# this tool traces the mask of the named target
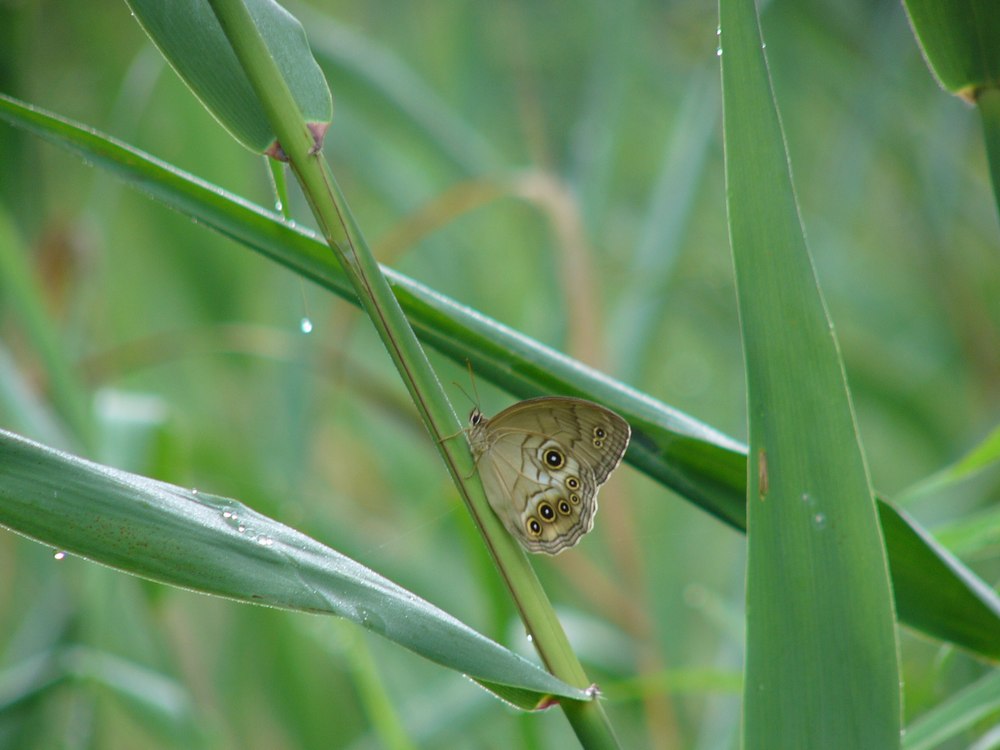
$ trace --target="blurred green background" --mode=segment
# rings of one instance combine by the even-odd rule
[[[325,151],[378,258],[432,287],[607,372],[737,438],[744,438],[743,373],[725,215],[715,8],[712,3],[405,3],[385,1],[295,4],[335,95],[335,114]],[[511,605],[378,339],[358,311],[39,140],[0,125],[0,199],[27,247],[49,311],[93,401],[98,430],[96,461],[236,498],[350,555],[518,651],[531,652]],[[975,111],[936,87],[897,2],[779,2],[768,3],[761,18],[806,231],[841,344],[874,483],[889,498],[960,456],[997,424],[1000,405],[1000,238]],[[242,606],[138,581],[1,532],[0,554],[0,747],[406,747],[389,729],[395,720],[414,746],[445,748],[568,747],[576,743],[561,713],[519,716],[471,683],[356,628],[326,619]],[[712,749],[738,746],[744,538],[626,467],[602,490],[597,529],[573,551],[535,563],[581,660],[603,690],[612,722],[627,746]],[[0,3],[0,90],[100,129],[253,201],[274,206],[267,168],[228,136],[174,76],[122,5],[23,2]],[[58,447],[81,450],[55,416],[16,301],[0,297],[0,426]],[[902,632],[906,719],[919,715],[983,672],[973,659]],[[995,506],[1000,478],[995,470],[950,491],[915,498],[906,508],[932,529]],[[992,583],[1000,576],[997,534],[963,550],[963,558]],[[484,411],[494,414],[513,399],[478,380]],[[435,356],[443,382],[470,390],[466,371]],[[55,671],[36,660],[54,648],[65,654]],[[458,387],[449,385],[459,412],[472,406]],[[309,211],[293,199],[292,215],[305,222]]]

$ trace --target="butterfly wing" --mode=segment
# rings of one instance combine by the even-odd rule
[[[529,551],[555,554],[576,544],[592,527],[597,508],[596,496],[599,488],[620,462],[631,436],[628,423],[612,411],[585,400],[559,397],[547,397],[519,402],[490,420],[480,418],[470,431],[470,438],[489,502],[506,527]]]

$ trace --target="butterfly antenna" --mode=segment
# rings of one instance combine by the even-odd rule
[[[467,365],[473,390],[474,398],[465,389],[461,384],[456,381],[452,381],[452,384],[459,389],[472,404],[472,405],[478,409],[480,405],[479,396],[471,364],[471,362],[467,359]]]
[[[473,399],[460,383],[456,381],[452,381],[452,384],[461,391],[466,398],[474,405],[472,406],[478,406],[477,402]]]
[[[473,369],[471,364],[471,360],[467,359],[466,361],[469,374],[470,381],[472,385],[475,398],[475,403],[477,407],[481,404],[480,399],[475,378]]]

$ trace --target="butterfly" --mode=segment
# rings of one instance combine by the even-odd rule
[[[472,410],[467,433],[489,504],[508,530],[528,551],[554,555],[574,545],[593,527],[598,491],[622,460],[631,436],[630,426],[622,417],[602,406],[582,399],[565,397],[541,397],[515,403],[492,418],[485,417],[478,408]]]

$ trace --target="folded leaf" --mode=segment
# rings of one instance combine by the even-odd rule
[[[9,432],[0,431],[0,525],[59,549],[154,581],[250,603],[344,617],[437,663],[470,676],[508,702],[530,710],[548,704],[553,696],[589,701],[588,693],[570,686],[363,565],[278,522],[260,514],[234,500],[176,486],[104,466],[45,447]]]
[[[133,14],[156,46],[195,95],[226,129],[243,145],[259,154],[273,149],[275,135],[266,115],[207,0],[127,0]],[[290,88],[301,111],[317,137],[321,138],[332,118],[332,97],[324,77],[310,50],[304,30],[298,20],[272,0],[246,0],[247,7]]]

